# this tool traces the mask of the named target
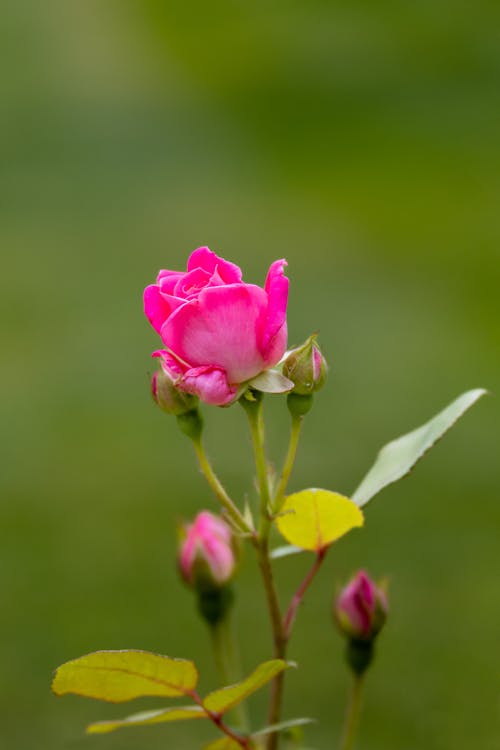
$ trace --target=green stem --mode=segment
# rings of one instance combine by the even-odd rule
[[[251,534],[251,530],[239,510],[229,496],[214,471],[204,449],[201,438],[193,438],[192,440],[200,468],[211,488],[233,522],[240,530]]]
[[[230,614],[228,613],[214,624],[210,627],[211,632],[214,657],[217,671],[223,686],[225,686],[235,683],[241,678],[241,671],[239,663],[239,657],[233,634]],[[246,731],[249,725],[245,704],[241,703],[234,709],[234,716],[238,727],[242,728]]]
[[[303,417],[292,415],[289,444],[282,471],[278,485],[275,493],[273,505],[273,513],[275,514],[279,512],[283,504],[288,483],[294,464],[299,440],[303,421]]]
[[[259,538],[268,538],[270,529],[270,513],[271,497],[269,485],[268,470],[264,444],[264,425],[262,403],[262,395],[258,394],[253,402],[244,398],[240,401],[248,416],[258,482],[260,502],[260,513]]]
[[[358,675],[354,674],[352,682],[351,690],[346,712],[342,737],[340,745],[340,750],[353,750],[356,732],[359,721],[359,717],[361,708],[362,690],[364,682],[364,675]]]
[[[270,509],[271,497],[264,443],[264,425],[262,409],[262,396],[256,394],[255,400],[248,400],[244,398],[240,401],[248,416],[258,481],[260,501],[260,516],[258,537],[255,543],[259,566],[264,586],[272,628],[274,651],[274,657],[283,659],[286,655],[286,640],[284,636],[282,617],[273,574],[269,550],[269,537],[271,526]],[[284,673],[282,672],[272,681],[268,720],[269,725],[278,723],[281,717],[281,710],[284,682]],[[267,750],[274,750],[278,747],[279,733],[269,734],[267,741]]]

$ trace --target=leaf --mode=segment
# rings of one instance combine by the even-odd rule
[[[362,507],[386,486],[405,476],[422,457],[486,391],[482,389],[475,389],[464,393],[428,422],[422,426],[388,443],[380,450],[374,464],[352,496],[357,505]]]
[[[286,720],[274,725],[267,726],[257,731],[252,733],[252,737],[258,737],[267,735],[271,733],[283,731],[292,728],[302,726],[313,723],[317,720],[310,718],[295,718],[297,719]]]
[[[290,544],[307,550],[318,551],[332,543],[353,528],[362,526],[364,522],[363,514],[355,504],[349,498],[327,490],[311,488],[291,495],[286,498],[279,516],[275,521],[280,532]]]
[[[87,734],[108,733],[123,727],[141,726],[167,722],[182,721],[187,720],[208,718],[207,714],[200,706],[184,706],[186,707],[170,708],[140,712],[121,720],[101,721],[89,725],[86,730]]]
[[[204,747],[204,750],[241,750],[241,745],[230,737],[225,736],[210,743]]]
[[[70,693],[116,703],[123,702],[142,696],[154,696],[175,697],[187,694],[195,688],[198,680],[198,672],[193,662],[185,660],[172,658],[145,651],[135,650],[122,650],[118,651],[98,651],[65,663],[56,670],[52,685],[53,692],[58,696]]]
[[[241,702],[266,684],[286,668],[293,666],[292,663],[279,659],[275,659],[260,664],[245,680],[230,686],[219,689],[210,693],[203,701],[203,707],[208,711],[220,714],[224,713]]]
[[[294,388],[294,383],[283,375],[275,370],[270,369],[262,372],[250,381],[249,381],[248,385],[253,388],[264,393],[277,394],[289,392]]]
[[[289,556],[298,554],[303,552],[303,549],[292,545],[283,545],[272,550],[270,554],[270,559],[280,559]]]

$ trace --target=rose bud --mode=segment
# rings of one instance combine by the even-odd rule
[[[216,626],[227,614],[233,602],[233,593],[229,584],[234,574],[236,566],[236,540],[229,526],[220,518],[207,511],[203,511],[197,515],[193,523],[184,529],[184,538],[181,543],[178,560],[180,573],[187,584],[196,590],[198,601],[198,611],[205,621],[212,627]]]
[[[359,571],[341,592],[336,601],[334,611],[336,621],[342,633],[352,639],[371,640],[376,636],[384,624],[387,616],[388,606],[385,590],[374,583],[365,571]]]
[[[187,526],[184,530],[185,535],[179,550],[179,568],[182,576],[186,583],[196,588],[219,588],[227,584],[232,577],[236,567],[235,540],[228,524],[219,517],[207,511],[202,511],[196,517],[193,523]]]
[[[196,409],[198,400],[193,396],[182,391],[177,388],[170,377],[162,369],[154,373],[151,380],[151,393],[154,401],[162,410],[168,414],[177,416],[185,414]]]
[[[161,270],[155,282],[144,290],[144,311],[151,324],[162,340],[164,347],[152,354],[161,358],[163,367],[181,390],[196,395],[206,403],[221,406],[230,404],[241,396],[241,387],[261,373],[277,364],[285,353],[287,340],[286,312],[289,280],[284,275],[286,260],[277,260],[270,266],[264,287],[243,282],[241,269],[236,265],[218,256],[206,247],[200,247],[189,256],[186,271]]]
[[[301,395],[311,395],[322,387],[326,378],[328,368],[325,360],[318,346],[315,342],[316,336],[313,335],[308,338],[304,344],[290,351],[283,364],[283,374],[295,384],[294,393]]]
[[[372,661],[374,653],[374,641],[385,622],[388,610],[388,604],[385,590],[382,586],[375,584],[371,578],[363,571],[359,571],[341,592],[334,604],[334,616],[341,633],[348,638],[346,656],[348,664],[355,674],[359,675],[363,674]]]

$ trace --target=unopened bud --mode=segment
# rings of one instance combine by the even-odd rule
[[[383,626],[387,617],[388,605],[385,589],[374,582],[364,571],[359,571],[341,592],[335,603],[334,610],[335,619],[340,630],[345,636],[352,639],[370,641],[374,639]]]
[[[322,387],[325,381],[328,369],[326,362],[318,346],[315,341],[317,335],[311,335],[303,345],[292,350],[286,358],[283,364],[283,374],[295,384],[293,393],[301,395],[311,395]]]
[[[164,411],[169,414],[177,416],[182,415],[195,409],[197,404],[198,399],[194,396],[186,393],[177,388],[171,378],[162,370],[158,370],[153,375],[151,381],[151,391],[153,399],[158,406]]]
[[[334,604],[334,616],[340,631],[347,637],[346,660],[353,673],[359,676],[365,672],[373,660],[375,639],[385,622],[388,610],[387,596],[384,588],[374,583],[364,571],[359,571],[341,592]]]
[[[228,582],[233,576],[236,564],[235,539],[231,529],[226,522],[219,517],[207,511],[202,511],[196,517],[193,523],[184,528],[184,535],[179,552],[179,568],[182,576],[186,583],[196,588],[219,588]]]

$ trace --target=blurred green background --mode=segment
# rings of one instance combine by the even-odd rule
[[[338,543],[300,614],[290,652],[301,668],[288,677],[285,716],[314,715],[320,722],[307,731],[307,745],[321,749],[335,746],[344,706],[347,677],[329,610],[335,586],[362,564],[376,576],[389,575],[392,611],[368,686],[359,750],[498,749],[499,512],[498,427],[500,242],[500,15],[497,3],[424,0],[410,3],[303,0],[201,3],[6,0],[0,10],[2,304],[0,574],[1,745],[13,750],[78,748],[191,750],[214,735],[210,727],[171,725],[88,739],[82,732],[86,722],[163,704],[151,700],[120,708],[75,698],[55,699],[49,691],[51,670],[63,661],[98,648],[138,647],[196,659],[205,689],[217,684],[205,633],[175,572],[175,521],[212,504],[186,440],[150,402],[147,379],[157,338],[143,317],[141,294],[160,268],[183,268],[188,253],[202,243],[244,267],[245,279],[261,283],[272,259],[287,257],[291,282],[289,325],[291,344],[319,329],[332,374],[308,421],[291,487],[322,486],[350,493],[384,442],[420,424],[465,389],[481,385],[492,391],[404,482],[386,490],[368,509],[366,528]],[[240,408],[206,409],[207,439],[218,470],[237,499],[252,493],[250,445]],[[245,671],[270,654],[270,636],[251,550],[243,565],[237,614]],[[285,447],[287,416],[282,399],[268,403],[271,454],[279,462]],[[309,562],[304,558],[276,563],[283,595],[292,592]],[[251,702],[256,726],[263,720],[263,695]]]

